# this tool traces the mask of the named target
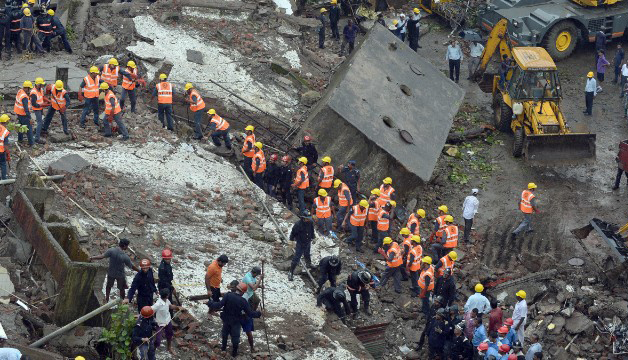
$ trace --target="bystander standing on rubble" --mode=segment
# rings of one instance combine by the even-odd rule
[[[524,332],[526,323],[528,310],[526,300],[526,292],[523,290],[519,290],[516,294],[517,302],[514,309],[512,317],[514,324],[514,328],[517,333],[517,338],[523,345],[525,337]]]
[[[124,238],[119,240],[118,247],[108,249],[102,255],[90,257],[90,261],[98,260],[106,258],[109,258],[109,264],[107,274],[107,281],[105,289],[105,301],[108,302],[110,297],[110,291],[113,286],[114,282],[116,282],[119,290],[120,298],[125,299],[125,289],[127,288],[126,277],[124,272],[125,266],[132,269],[137,272],[141,271],[131,261],[130,257],[125,252],[128,248],[130,241]]]
[[[446,55],[445,59],[449,62],[449,76],[452,81],[459,82],[460,65],[463,59],[463,54],[458,40],[452,39],[449,44],[446,51]]]
[[[479,205],[479,201],[477,197],[479,191],[477,188],[473,188],[470,195],[465,198],[463,205],[464,230],[463,241],[465,244],[469,242],[469,238],[473,227],[473,223],[474,217],[477,213]]]
[[[482,293],[484,290],[484,286],[479,283],[474,286],[475,293],[468,298],[466,302],[464,308],[466,314],[473,309],[478,309],[478,319],[481,321],[483,314],[487,314],[491,311],[491,306],[489,301]]]
[[[151,307],[155,314],[155,319],[159,328],[157,331],[154,344],[155,348],[159,347],[163,338],[165,338],[168,352],[174,354],[172,347],[172,340],[174,336],[174,332],[172,322],[171,311],[174,310],[179,311],[183,309],[182,307],[171,304],[169,297],[171,297],[171,292],[166,288],[161,288],[159,291],[159,299]]]
[[[477,69],[480,63],[480,58],[484,50],[484,46],[477,41],[472,41],[469,47],[468,75],[467,80],[470,80]]]
[[[219,301],[221,296],[220,289],[221,284],[222,280],[222,268],[229,262],[228,255],[222,254],[209,265],[206,272],[205,278],[205,282],[207,293],[211,298],[212,301]]]
[[[405,13],[400,13],[399,18],[397,25],[396,25],[399,32],[399,37],[402,42],[405,42],[405,40],[407,32],[407,19]]]
[[[531,345],[530,346],[527,351],[525,356],[525,360],[534,360],[534,355],[538,353],[542,353],[542,346],[539,340],[539,335],[535,333],[531,335],[530,340]]]
[[[124,305],[132,301],[136,291],[137,291],[137,304],[138,312],[140,312],[144,306],[151,306],[154,300],[153,295],[159,296],[156,286],[153,272],[150,260],[146,259],[142,259],[140,262],[140,271],[137,272],[132,281],[127,298],[123,300]]]
[[[257,311],[261,300],[255,292],[256,289],[263,288],[262,281],[264,277],[260,267],[255,266],[243,277],[242,282],[247,286],[247,290],[242,296],[247,300],[253,311]],[[252,317],[246,316],[241,322],[242,329],[247,336],[247,339],[249,343],[251,353],[255,352],[253,335],[254,327],[254,322]]]
[[[497,300],[491,300],[490,303],[492,309],[490,310],[489,315],[489,325],[488,330],[489,332],[496,331],[502,326],[503,322],[503,312],[501,308],[498,304]]]

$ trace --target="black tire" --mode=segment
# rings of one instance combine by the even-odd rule
[[[525,131],[523,127],[518,127],[520,128],[517,128],[514,134],[513,151],[513,156],[516,157],[520,157],[523,155],[523,151],[525,136]]]
[[[505,103],[501,94],[498,94],[494,100],[493,104],[494,116],[494,124],[497,129],[502,132],[507,133],[511,131],[511,121],[513,113],[511,107]]]
[[[570,21],[562,21],[551,28],[546,35],[543,46],[555,61],[560,61],[570,56],[574,51],[578,41],[578,29],[574,23]],[[557,39],[562,32],[567,32],[572,39],[566,48],[559,50],[557,46]]]

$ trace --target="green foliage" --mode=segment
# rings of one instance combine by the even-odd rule
[[[122,305],[117,307],[116,311],[112,314],[110,324],[108,329],[103,329],[101,341],[111,345],[111,352],[107,358],[107,360],[129,360],[132,358],[131,343],[131,336],[133,328],[136,323],[136,318],[129,310],[129,305]]]
[[[460,185],[464,185],[467,184],[469,179],[467,174],[457,165],[451,165],[452,169],[449,175],[448,176],[449,181]]]
[[[73,29],[73,27],[69,24],[67,24],[66,29],[66,33],[68,40],[69,41],[71,42],[76,40],[76,34]]]
[[[28,126],[26,125],[22,125],[10,122],[8,122],[6,127],[10,132],[27,133],[28,131]]]

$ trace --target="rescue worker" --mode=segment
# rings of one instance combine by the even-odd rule
[[[172,295],[168,288],[161,288],[159,291],[160,298],[151,307],[155,313],[155,316],[158,327],[158,331],[155,337],[155,348],[159,347],[163,338],[165,337],[167,349],[170,354],[174,354],[172,347],[172,340],[174,336],[174,331],[172,321],[172,311],[181,311],[183,308],[179,306],[173,305],[169,299]]]
[[[410,48],[416,52],[418,48],[422,48],[419,44],[420,32],[420,21],[421,17],[419,8],[413,8],[413,16],[408,19],[407,25],[407,29],[409,44]]]
[[[202,130],[201,126],[202,116],[202,111],[205,107],[205,104],[200,94],[194,87],[192,83],[186,83],[184,88],[186,95],[184,101],[189,104],[189,110],[193,112],[194,122],[194,133],[195,135],[193,139],[198,140],[202,140]]]
[[[205,282],[207,293],[211,298],[212,301],[217,302],[221,298],[220,288],[222,280],[222,270],[225,265],[229,262],[228,255],[222,254],[209,265],[206,272],[205,278]]]
[[[70,99],[69,95],[65,89],[63,81],[57,80],[52,88],[50,97],[51,107],[48,108],[41,131],[41,133],[45,134],[47,133],[53,117],[56,112],[58,111],[60,115],[64,134],[69,135],[68,122],[66,112],[67,108],[70,104]]]
[[[51,40],[54,35],[52,21],[53,21],[52,17],[47,13],[43,13],[37,18],[36,22],[39,34],[39,39],[41,42],[43,48],[46,52],[50,52],[51,48]]]
[[[318,187],[324,189],[330,193],[332,185],[334,181],[334,168],[330,164],[332,159],[328,156],[322,157],[322,162],[321,171],[319,172],[318,183]]]
[[[99,69],[101,75],[101,79],[108,84],[111,89],[115,88],[118,84],[118,79],[120,75],[120,69],[119,64],[116,58],[112,58],[108,60],[108,63],[100,66]]]
[[[429,349],[429,358],[434,359],[438,358],[443,360],[444,356],[445,344],[452,331],[452,327],[446,319],[445,309],[441,308],[436,311],[433,319],[427,324],[428,328],[427,332]]]
[[[52,19],[53,36],[52,36],[51,40],[58,36],[60,37],[65,50],[67,52],[71,54],[73,53],[72,49],[67,37],[67,33],[65,28],[59,18],[55,15],[55,11],[52,9],[48,9],[47,13]]]
[[[324,50],[325,46],[324,44],[325,40],[325,29],[329,21],[325,15],[327,11],[325,8],[321,8],[320,11],[319,20],[321,23],[319,26],[318,30],[319,42],[319,48]]]
[[[138,83],[138,79],[139,75],[137,67],[135,62],[131,60],[127,62],[127,66],[125,70],[121,70],[120,73],[122,77],[122,90],[120,102],[121,108],[125,110],[125,103],[127,95],[129,96],[131,107],[131,112],[136,114],[136,87]]]
[[[262,314],[258,311],[253,311],[248,301],[242,296],[248,289],[247,285],[241,282],[237,286],[235,292],[227,292],[220,301],[210,301],[206,304],[213,310],[217,310],[222,309],[221,318],[223,322],[222,332],[221,330],[222,341],[221,350],[226,352],[228,336],[231,336],[232,350],[231,355],[235,358],[238,354],[238,349],[240,340],[241,328],[241,320],[243,314],[251,318],[260,318]]]
[[[401,238],[401,245],[403,257],[403,267],[402,271],[403,281],[407,281],[408,275],[405,270],[407,265],[406,260],[407,260],[407,256],[412,247],[411,240],[412,236],[408,228],[401,228],[399,234]]]
[[[497,331],[498,335],[497,340],[497,344],[498,346],[504,344],[511,346],[510,340],[506,338],[509,331],[508,327],[504,326],[500,326]]]
[[[411,291],[414,296],[419,296],[420,290],[418,283],[419,273],[421,269],[421,263],[423,255],[423,250],[421,244],[421,239],[419,235],[411,235],[411,247],[410,251],[406,254],[406,270],[409,274],[410,279],[411,283]]]
[[[155,360],[155,346],[153,336],[154,332],[158,330],[158,325],[153,316],[154,315],[154,311],[151,306],[144,306],[139,311],[141,316],[138,319],[132,331],[131,338],[134,348],[139,349],[140,355],[140,360]]]
[[[341,285],[337,287],[333,286],[326,289],[320,293],[317,297],[317,301],[316,306],[319,307],[323,304],[327,311],[333,310],[343,323],[346,324],[346,317],[351,314],[351,310],[347,301],[345,291],[345,285]]]
[[[308,166],[313,167],[317,163],[318,159],[318,153],[315,146],[312,142],[311,136],[306,135],[303,139],[301,146],[293,149],[296,151],[303,157],[307,158],[307,164],[311,164]]]
[[[17,92],[14,107],[14,113],[18,116],[19,124],[21,125],[25,125],[28,127],[27,136],[29,145],[32,146],[34,143],[32,127],[29,108],[30,110],[31,104],[30,98],[28,95],[33,88],[33,84],[29,81],[25,81],[22,88]],[[23,133],[19,132],[18,135],[18,141],[22,142]]]
[[[285,204],[289,210],[292,210],[292,197],[291,190],[293,179],[293,172],[291,166],[291,157],[288,155],[284,155],[281,160],[281,164],[279,168],[279,173],[278,192],[281,196],[281,202]]]
[[[299,205],[299,209],[301,212],[305,211],[305,203],[304,199],[306,190],[309,186],[309,176],[307,167],[308,159],[305,157],[299,157],[298,162],[302,165],[297,171],[293,182],[292,187],[296,189],[296,192]]]
[[[12,58],[10,55],[11,53],[10,38],[11,30],[10,32],[11,22],[11,17],[10,15],[11,11],[5,7],[4,11],[0,11],[0,61],[2,58],[2,53],[5,47],[6,47],[8,55],[8,59]]]
[[[125,141],[129,139],[129,135],[121,116],[122,111],[120,107],[119,102],[114,92],[110,87],[108,83],[104,82],[100,84],[100,89],[105,95],[105,112],[106,118],[103,122],[104,126],[104,137],[112,137],[112,125],[114,120],[117,123],[118,131],[122,136],[122,140]]]
[[[351,235],[346,239],[347,243],[351,244],[355,243],[356,252],[363,252],[362,248],[362,244],[366,225],[366,220],[368,212],[368,203],[366,200],[362,200],[357,204],[352,206],[349,211],[346,215],[343,221],[342,226],[344,228],[348,218],[349,219]]]
[[[30,90],[30,98],[31,108],[35,116],[37,124],[34,142],[44,145],[45,141],[41,140],[40,137],[43,125],[43,111],[45,107],[49,106],[50,102],[45,96],[44,91],[45,91],[44,87],[45,83],[44,79],[38,76],[35,80],[35,87]]]
[[[373,286],[374,282],[372,279],[372,275],[366,270],[355,270],[348,277],[346,287],[350,295],[350,303],[354,319],[358,315],[358,310],[357,295],[360,295],[361,306],[363,311],[369,316],[373,313],[369,310],[370,298],[369,288]]]
[[[80,124],[81,128],[85,128],[85,123],[86,117],[90,112],[93,112],[95,125],[99,127],[99,106],[98,102],[99,94],[99,86],[102,81],[99,76],[100,72],[97,66],[92,66],[89,71],[89,73],[83,80],[80,85],[78,96],[78,100],[81,101],[85,100],[83,110],[80,119]]]
[[[159,75],[160,82],[156,84],[154,89],[150,100],[151,104],[155,96],[157,96],[158,102],[158,118],[161,123],[163,128],[173,131],[173,109],[172,105],[173,99],[173,87],[171,83],[167,81],[167,75],[163,73]]]
[[[461,325],[454,325],[454,336],[451,342],[451,346],[449,352],[449,359],[466,359],[470,360],[473,359],[473,346],[471,342],[464,334]]]
[[[118,247],[110,248],[101,255],[90,257],[88,261],[98,260],[106,258],[109,258],[109,262],[107,274],[107,281],[105,287],[105,302],[109,302],[110,294],[111,289],[116,281],[120,296],[120,298],[125,298],[125,290],[127,287],[125,272],[125,266],[132,269],[137,272],[141,271],[131,261],[130,257],[124,252],[128,249],[130,241],[127,239],[123,238],[119,240]]]
[[[417,283],[420,289],[419,297],[421,298],[422,304],[422,310],[427,322],[430,318],[430,294],[434,289],[435,285],[434,280],[434,268],[432,265],[432,257],[426,256],[422,258],[421,272]]]
[[[169,249],[164,249],[161,254],[162,260],[158,268],[158,282],[157,287],[160,292],[164,289],[168,290],[168,299],[172,302],[173,298],[172,298],[176,291],[172,283],[173,279],[173,273],[171,263],[173,256],[173,252]]]
[[[386,203],[380,210],[378,214],[377,226],[378,242],[375,248],[374,253],[378,252],[378,249],[382,247],[382,242],[384,238],[389,236],[390,222],[390,212],[393,206],[394,201]]]
[[[441,296],[443,299],[443,306],[451,306],[455,302],[456,298],[456,288],[455,279],[452,275],[452,268],[448,268],[444,270],[443,275],[436,280],[435,293],[437,296]]]
[[[371,232],[371,242],[377,244],[378,242],[378,233],[377,229],[379,208],[377,199],[379,194],[379,189],[376,188],[371,190],[370,196],[368,200],[368,206],[369,204],[368,211],[367,220],[370,224]]]
[[[412,213],[408,218],[406,226],[410,231],[413,235],[419,235],[420,237],[420,227],[421,219],[425,219],[426,213],[424,209],[418,209],[416,213]]]
[[[345,229],[342,225],[346,215],[349,209],[353,204],[354,202],[349,189],[340,179],[335,179],[333,185],[336,190],[337,188],[338,206],[336,228],[337,231],[345,231]]]
[[[459,230],[457,225],[452,224],[454,220],[451,215],[446,215],[445,220],[446,226],[444,227],[442,236],[440,242],[436,242],[432,245],[431,250],[435,255],[439,258],[443,257],[445,251],[451,251],[456,248],[458,244],[458,240]]]
[[[318,229],[323,235],[328,236],[332,228],[332,213],[331,198],[325,189],[322,188],[318,190],[318,197],[315,198],[313,203],[317,220]]]
[[[0,174],[1,180],[7,179],[8,172],[7,167],[7,163],[10,159],[9,146],[9,140],[8,138],[10,133],[4,125],[11,119],[7,114],[2,114],[0,117]]]
[[[264,180],[266,187],[266,191],[272,198],[276,197],[277,192],[277,188],[280,178],[280,168],[277,162],[279,158],[276,153],[271,155],[267,164],[267,168],[264,174]]]
[[[43,50],[42,45],[37,36],[34,32],[35,20],[31,15],[31,10],[28,8],[24,8],[23,11],[24,16],[20,19],[20,25],[22,37],[23,48],[28,52],[31,42],[35,45],[36,52],[41,54],[44,53],[44,48]]]
[[[401,293],[401,273],[403,261],[403,256],[402,251],[398,244],[389,237],[385,237],[382,243],[382,247],[380,253],[386,258],[386,268],[381,280],[380,285],[383,288],[391,276],[394,282],[394,288],[396,293]]]
[[[264,153],[262,149],[264,145],[260,142],[256,142],[254,145],[254,151],[255,151],[252,163],[252,171],[254,175],[254,183],[259,187],[264,190],[265,189],[264,180],[264,173],[266,169],[266,161]]]
[[[311,215],[307,209],[301,212],[301,219],[293,225],[290,235],[290,241],[296,241],[295,253],[292,259],[289,277],[289,281],[293,281],[294,271],[302,256],[303,257],[308,268],[312,268],[310,250],[311,244],[315,237],[314,228]]]
[[[254,149],[254,145],[256,142],[256,138],[254,132],[254,126],[248,124],[245,128],[245,132],[246,136],[244,139],[243,145],[241,151],[242,156],[243,154],[243,167],[245,171],[251,180],[253,180],[252,166],[251,165],[253,157],[255,153]]]
[[[341,261],[339,257],[335,255],[330,255],[332,256],[327,256],[321,259],[319,263],[319,272],[318,287],[316,293],[319,294],[321,290],[323,285],[329,280],[330,286],[335,288],[336,284],[336,280],[342,269],[342,265]]]
[[[457,253],[454,251],[450,251],[449,253],[440,258],[436,265],[434,267],[436,272],[435,275],[437,279],[443,276],[446,269],[450,269],[453,274],[454,265],[457,258]]]
[[[392,184],[392,180],[390,177],[386,177],[382,182],[382,184],[380,187],[380,192],[378,200],[379,206],[381,207],[391,200],[396,200],[396,196],[395,191],[391,184]]]
[[[158,295],[150,260],[146,259],[142,259],[140,262],[140,270],[134,277],[130,288],[129,289],[128,296],[123,300],[123,304],[127,304],[132,301],[136,291],[137,291],[137,308],[139,313],[144,306],[151,306],[153,303],[153,294]]]
[[[220,147],[222,145],[220,139],[222,138],[225,144],[225,146],[228,150],[232,150],[230,135],[229,137],[230,124],[216,113],[215,109],[208,109],[208,114],[210,118],[209,127],[210,135],[213,143],[216,147]]]
[[[354,160],[349,160],[347,165],[341,168],[340,173],[340,177],[343,182],[349,187],[353,199],[358,199],[359,185],[360,175],[360,171],[355,167],[356,163]]]
[[[537,187],[536,183],[529,183],[527,189],[522,191],[521,198],[519,202],[519,210],[523,213],[524,217],[523,221],[519,225],[512,233],[512,239],[514,240],[520,232],[525,230],[526,234],[533,231],[531,224],[532,217],[532,213],[538,213],[540,212],[537,205],[536,195],[534,193]]]
[[[338,27],[338,23],[340,19],[340,10],[338,6],[337,5],[337,0],[331,0],[331,5],[329,11],[330,29],[332,34],[332,38],[338,40],[340,39],[339,31]]]
[[[445,218],[448,214],[448,208],[446,205],[442,205],[437,208],[438,212],[438,216],[435,220],[434,229],[430,236],[430,242],[434,242],[434,238],[439,239],[442,237],[444,228],[446,227]]]
[[[18,55],[22,53],[20,37],[21,31],[21,26],[20,22],[23,15],[23,9],[13,9],[10,13],[10,26],[9,28],[10,34],[8,46],[8,52],[9,54],[8,59],[11,59],[11,45],[15,46]],[[5,7],[5,11],[8,11]]]

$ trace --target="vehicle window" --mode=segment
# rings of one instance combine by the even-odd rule
[[[539,99],[543,98],[556,98],[559,96],[556,84],[556,75],[555,71],[528,71],[525,72],[522,80],[520,97],[525,98]]]

